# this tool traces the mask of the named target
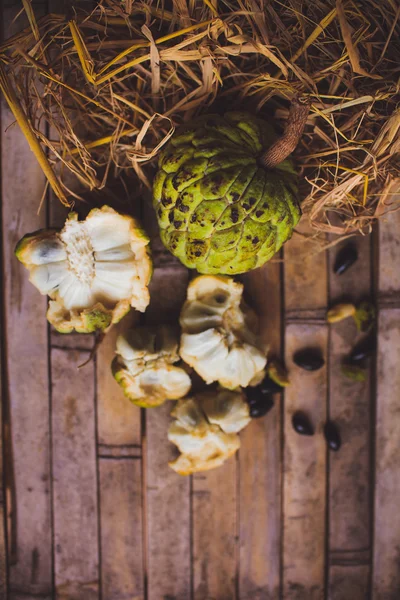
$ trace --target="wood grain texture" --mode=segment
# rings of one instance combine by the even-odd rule
[[[306,240],[302,235],[295,233],[292,238],[284,246],[285,292],[285,307],[286,317],[293,311],[296,318],[300,317],[302,312],[314,314],[318,312],[324,317],[326,302],[327,279],[326,260],[325,252],[317,252],[317,247],[314,242]],[[297,229],[301,234],[310,235],[310,227],[302,222]]]
[[[140,445],[141,439],[140,409],[129,401],[124,394],[121,387],[116,382],[111,371],[111,362],[115,356],[116,340],[119,335],[137,320],[137,313],[132,312],[124,318],[122,322],[112,327],[99,346],[97,352],[97,383],[98,389],[97,393],[98,403],[98,440],[100,444],[119,445],[135,444]]]
[[[371,475],[370,470],[371,416],[371,381],[369,375],[365,382],[354,382],[345,377],[341,372],[341,364],[361,337],[358,333],[352,318],[330,325],[329,369],[329,416],[338,426],[342,440],[342,446],[339,452],[329,452],[329,561],[337,560],[340,551],[345,558],[348,552],[370,547],[370,536],[371,520],[370,489]],[[333,273],[333,265],[337,254],[347,242],[334,247],[329,253],[330,257],[329,273],[330,305],[347,300],[355,303],[371,297],[371,237],[360,237],[350,241],[357,247],[359,258],[352,268],[340,276]],[[342,567],[338,576],[338,567],[330,567],[328,590],[329,598],[345,598],[338,589],[345,589],[349,595],[353,587],[357,590],[358,598],[364,598],[361,591],[367,589],[369,574],[368,566],[360,567],[352,563]],[[353,284],[357,277],[357,286]],[[349,580],[349,587],[344,583]]]
[[[399,302],[400,282],[399,255],[400,257],[400,211],[398,210],[382,217],[379,226],[379,280],[378,282],[381,299],[385,299]]]
[[[239,518],[240,522],[239,557],[239,600],[274,600],[279,598],[281,558],[281,504],[282,464],[281,442],[282,428],[280,395],[275,395],[275,408],[265,417],[254,421],[240,433],[241,445],[239,453],[240,478],[239,493]],[[269,345],[269,356],[279,357],[281,353],[281,300],[282,294],[281,267],[279,262],[272,262],[259,269],[249,273],[243,277],[246,293],[260,318],[260,333],[264,343]]]
[[[5,338],[7,345],[6,365],[7,419],[6,427],[9,434],[6,452],[8,459],[7,471],[8,505],[11,510],[9,592],[10,600],[15,600],[21,594],[50,598],[52,589],[51,517],[50,492],[48,355],[47,325],[45,320],[46,300],[28,281],[28,273],[14,256],[15,245],[24,234],[44,226],[46,221],[43,213],[38,216],[37,211],[44,188],[44,177],[23,135],[17,125],[13,125],[14,119],[3,98],[1,102],[1,170],[4,274],[4,292]],[[21,21],[13,27],[12,20],[22,7],[16,4],[2,7],[2,34],[8,36],[23,26]],[[38,15],[42,12],[43,6],[38,5]]]
[[[88,353],[67,350],[53,349],[51,355],[53,392],[52,401],[54,520],[55,578],[57,600],[99,600],[99,576],[97,474],[96,470],[94,366],[92,361],[81,369],[75,368],[87,359]]]
[[[305,371],[294,364],[292,358],[297,350],[311,346],[320,348],[325,359],[327,355],[327,325],[289,324],[286,329],[286,363],[290,374],[291,384],[285,391],[285,434],[284,457],[284,490],[283,511],[284,519],[283,542],[283,597],[288,600],[319,600],[324,598],[325,537],[326,485],[326,445],[323,435],[323,425],[326,419],[327,395],[327,383],[326,366],[315,372]],[[292,424],[292,415],[299,410],[306,413],[315,429],[315,436],[300,435],[294,431]]]
[[[166,598],[177,600],[188,600],[190,596],[191,567],[190,492],[190,478],[179,476],[168,465],[168,461],[176,457],[175,447],[167,440],[168,426],[171,420],[170,413],[173,405],[171,401],[158,408],[146,410],[146,436],[144,449],[147,515],[147,554],[148,600],[158,600]],[[185,299],[188,275],[186,269],[179,268],[155,269],[150,287],[151,302],[145,316],[145,322],[154,324],[164,322],[176,323],[182,303]]]
[[[369,578],[370,566],[367,564],[358,565],[355,564],[351,565],[334,565],[330,567],[330,583],[328,595],[328,600],[367,600],[369,592]]]
[[[237,459],[234,455],[222,467],[211,471],[193,475],[193,587],[195,600],[207,600],[212,597],[221,600],[232,600],[236,599],[237,557],[237,505],[236,466]]]
[[[101,572],[103,597],[118,600],[133,599],[143,597],[144,581],[141,462],[127,458],[123,459],[100,458]],[[115,354],[116,337],[137,319],[136,314],[132,311],[120,324],[110,330],[98,348],[97,355],[98,443],[98,451],[109,456],[126,447],[141,448],[141,422],[140,409],[128,400],[112,375],[110,366]]]
[[[398,495],[400,487],[400,464],[399,460],[400,432],[399,422],[400,414],[399,402],[400,374],[399,366],[400,356],[400,309],[382,309],[379,316],[378,330],[376,432],[375,489],[374,551],[373,560],[373,600],[397,600],[400,596],[400,514],[398,510]]]
[[[141,468],[141,463],[140,459],[125,458],[121,459],[109,458],[101,458],[99,464],[100,490],[101,543],[101,567],[102,597],[111,600],[141,600],[144,596],[143,551]]]

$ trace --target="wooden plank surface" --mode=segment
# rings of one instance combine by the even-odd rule
[[[370,533],[371,527],[370,478],[371,383],[369,372],[366,382],[354,382],[345,377],[341,372],[341,364],[360,338],[353,320],[349,319],[330,325],[329,366],[329,416],[338,426],[342,440],[342,446],[339,452],[329,452],[329,559],[331,566],[329,570],[328,591],[328,598],[346,597],[346,594],[354,600],[364,600],[370,573],[367,565],[361,565],[366,561],[370,561]],[[352,268],[340,276],[333,273],[333,266],[338,252],[350,242],[346,241],[332,248],[329,253],[329,297],[330,305],[346,300],[356,303],[364,299],[371,299],[371,237],[360,237],[351,240],[351,244],[356,246],[359,258]],[[353,284],[357,277],[357,286]]]
[[[291,384],[285,391],[285,424],[283,514],[284,527],[283,534],[283,597],[288,600],[322,600],[324,596],[325,580],[325,541],[326,529],[325,525],[326,497],[326,445],[323,435],[323,426],[326,419],[327,383],[326,367],[314,372],[309,372],[299,368],[293,362],[292,357],[297,350],[310,346],[320,348],[323,355],[327,357],[327,329],[326,325],[300,324],[289,324],[286,329],[286,364],[290,372]],[[292,427],[292,416],[297,410],[307,414],[315,429],[315,435],[311,437],[297,434]]]
[[[88,352],[54,349],[51,353],[52,373],[52,429],[53,437],[52,451],[53,459],[55,581],[57,600],[99,600],[99,565],[97,475],[95,437],[95,408],[94,365],[92,361],[80,369],[76,368],[88,358]]]
[[[48,347],[47,324],[45,319],[46,301],[28,281],[27,271],[14,257],[14,248],[19,239],[26,233],[45,226],[45,214],[36,215],[44,187],[44,177],[22,133],[14,123],[14,118],[2,97],[1,102],[1,141],[3,254],[5,267],[4,278],[4,310],[5,322],[7,389],[6,430],[8,434],[6,451],[7,461],[8,506],[10,511],[9,548],[9,572],[10,600],[29,599],[33,598],[50,599],[52,591],[52,535],[51,522],[48,365]],[[21,21],[15,26],[11,23],[22,5],[2,5],[2,33],[7,36],[21,28]],[[39,3],[36,7],[39,15],[43,12],[43,5]]]
[[[281,543],[282,423],[281,413],[282,403],[281,395],[275,395],[275,406],[265,417],[253,420],[240,434],[241,446],[239,453],[240,476],[239,517],[240,521],[239,560],[239,599],[244,600],[274,600],[280,597]],[[269,345],[269,357],[281,357],[282,295],[281,266],[280,261],[271,262],[260,269],[246,274],[243,278],[246,293],[260,318],[260,333],[264,343]]]
[[[141,422],[140,409],[129,402],[112,376],[110,365],[115,353],[116,339],[120,332],[129,326],[136,317],[132,311],[121,323],[111,329],[100,345],[97,352],[98,443],[100,480],[101,552],[101,573],[103,597],[117,600],[141,598],[144,592],[143,530],[142,505],[141,434]]]
[[[6,398],[3,394],[3,390],[6,389],[6,385],[5,372],[3,372],[4,365],[3,358],[3,348],[0,343],[0,600],[7,600],[8,575],[7,568],[7,547],[6,524],[6,498],[5,477],[3,465],[3,422],[6,403]],[[4,325],[1,317],[0,324],[0,338],[4,340],[3,331]],[[3,290],[1,290],[2,294],[0,305],[0,311],[2,308]],[[0,249],[0,256],[2,259],[2,249]]]
[[[172,406],[172,402],[167,402],[157,409],[147,409],[145,414],[146,422],[145,445],[143,449],[145,477],[147,523],[146,533],[147,541],[147,554],[148,600],[158,600],[166,598],[177,600],[188,600],[191,596],[191,543],[190,478],[177,475],[166,463],[176,457],[175,447],[166,439]],[[186,296],[187,278],[187,270],[179,266],[172,268],[155,268],[153,278],[150,286],[151,302],[145,316],[146,323],[177,322],[180,308]]]
[[[379,260],[378,301],[381,307],[378,320],[378,348],[376,384],[375,477],[374,511],[372,600],[397,600],[400,595],[400,519],[397,500],[400,487],[400,463],[398,457],[398,449],[400,445],[399,406],[400,372],[399,368],[400,352],[400,303],[399,254],[400,211],[396,211],[383,218],[379,225]]]
[[[319,600],[324,597],[325,581],[326,489],[326,445],[323,435],[323,428],[327,413],[327,365],[317,371],[307,372],[293,363],[293,356],[297,350],[309,347],[319,348],[326,361],[328,335],[327,326],[324,321],[327,301],[327,283],[326,256],[324,252],[313,254],[315,247],[296,234],[284,249],[284,270],[286,325],[285,336],[285,361],[290,374],[291,385],[285,389],[284,425],[283,506],[283,599],[288,600]],[[311,437],[300,435],[293,430],[292,417],[297,410],[307,414],[315,429],[315,435]],[[307,234],[308,229],[303,226],[302,231]]]

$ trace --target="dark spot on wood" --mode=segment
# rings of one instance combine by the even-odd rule
[[[40,555],[39,551],[37,547],[35,547],[32,552],[31,565],[31,584],[37,584],[38,582],[39,565],[40,559]]]

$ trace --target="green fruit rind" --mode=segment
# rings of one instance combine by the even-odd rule
[[[294,228],[300,219],[301,211],[297,199],[297,177],[291,160],[287,159],[271,171],[260,166],[258,162],[261,152],[270,146],[276,138],[273,128],[262,120],[242,112],[231,112],[222,117],[215,115],[206,115],[177,132],[160,155],[159,169],[154,182],[153,201],[164,245],[187,267],[196,269],[201,273],[236,275],[261,266],[271,258],[291,236]]]

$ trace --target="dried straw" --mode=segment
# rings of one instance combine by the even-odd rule
[[[96,190],[117,177],[137,177],[150,188],[157,153],[173,133],[175,127],[202,112],[230,108],[250,109],[282,125],[288,114],[289,102],[296,94],[308,97],[312,104],[303,138],[295,154],[301,172],[303,209],[315,231],[347,235],[354,232],[367,233],[378,216],[395,209],[393,189],[399,179],[400,119],[399,99],[400,9],[394,0],[327,0],[241,0],[237,2],[210,0],[173,0],[169,2],[101,0],[91,13],[77,9],[68,16],[51,14],[37,20],[29,0],[23,0],[28,26],[0,46],[0,86],[59,199],[65,204],[71,192],[62,173],[72,173],[82,187]],[[47,134],[42,133],[45,122]]]

